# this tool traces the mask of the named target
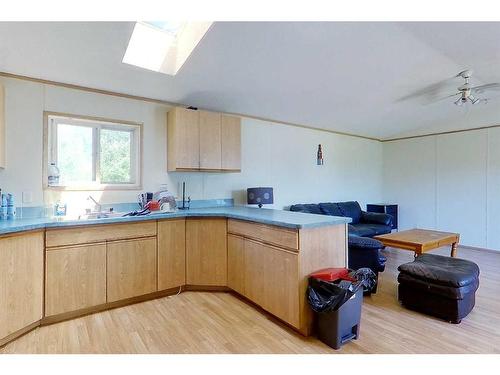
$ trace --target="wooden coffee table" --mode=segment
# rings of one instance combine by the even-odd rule
[[[415,252],[415,257],[431,250],[447,245],[451,245],[451,257],[455,257],[460,235],[457,233],[453,233],[421,229],[412,229],[373,237],[381,242],[386,246],[408,250]]]

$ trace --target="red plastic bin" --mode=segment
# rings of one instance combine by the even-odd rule
[[[338,280],[342,280],[355,281],[355,279],[349,277],[349,269],[345,268],[326,268],[317,271],[309,275],[313,278],[320,279],[324,281],[332,282]]]

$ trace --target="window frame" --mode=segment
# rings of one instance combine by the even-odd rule
[[[44,111],[44,146],[42,182],[44,189],[59,190],[88,191],[119,190],[142,190],[142,166],[143,123],[97,117],[78,115]],[[53,130],[60,123],[78,126],[87,126],[92,128],[92,142],[93,146],[92,159],[92,177],[95,182],[55,186],[48,186],[48,167],[49,163],[55,161],[57,164],[57,131]],[[132,181],[120,183],[103,183],[100,180],[100,157],[101,153],[100,134],[100,129],[123,131],[130,131],[132,135],[131,150],[131,173]]]

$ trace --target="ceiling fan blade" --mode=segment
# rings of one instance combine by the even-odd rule
[[[463,94],[460,92],[456,92],[456,93],[442,97],[440,97],[438,98],[428,102],[427,104],[431,104],[447,99]]]
[[[486,84],[478,86],[472,87],[471,90],[478,93],[488,90],[500,90],[500,83],[488,83],[490,84]]]
[[[428,100],[425,101],[433,101],[442,94],[447,91],[451,91],[457,76],[453,76],[422,88],[402,97],[398,98],[396,102],[400,102],[418,98],[423,98]]]

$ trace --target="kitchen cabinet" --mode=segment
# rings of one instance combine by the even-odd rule
[[[245,240],[238,236],[228,234],[227,252],[228,261],[228,267],[227,286],[242,295],[245,295],[245,263]]]
[[[188,218],[186,221],[186,284],[190,285],[213,286],[227,286],[227,227],[225,218]]]
[[[52,248],[46,252],[46,278],[45,301],[45,315],[50,316],[100,305],[106,303],[106,242],[94,244]]]
[[[299,301],[298,284],[299,280],[298,269],[298,253],[237,236],[228,235],[228,286],[279,318],[295,327],[299,327]]]
[[[157,290],[157,283],[156,264],[157,258],[156,237],[107,242],[107,302],[111,302],[138,296],[154,292]]]
[[[228,286],[237,292],[306,335],[311,333],[313,316],[307,304],[306,293],[309,274],[324,267],[347,267],[346,237],[347,225],[341,225],[302,229],[292,229],[240,220],[228,219]]]
[[[221,116],[221,168],[224,170],[228,170],[241,171],[241,118],[223,114]]]
[[[0,237],[0,346],[10,340],[12,336],[21,331],[30,329],[38,324],[42,317],[43,305],[43,276],[44,252],[43,241],[44,233],[40,231],[4,236]]]
[[[299,327],[299,292],[298,253],[267,245],[258,245],[261,247],[260,251],[262,255],[259,266],[262,271],[262,281],[264,285],[262,307],[279,318],[295,327]]]
[[[203,110],[191,110],[179,107],[175,107],[168,112],[167,117],[167,163],[168,171],[206,171],[237,172],[241,171],[241,119],[237,117]]]
[[[168,158],[167,156],[168,171],[187,170],[196,170],[200,168],[200,147],[199,124],[199,111],[176,107],[168,112],[167,119],[167,148]]]
[[[182,286],[186,284],[186,250],[185,227],[185,219],[170,219],[168,220],[158,221],[158,233],[157,237],[158,243],[158,289],[159,291]]]
[[[5,92],[4,88],[2,84],[0,84],[0,168],[5,168],[5,163],[6,153],[5,148],[6,144],[5,137]]]
[[[213,170],[220,170],[222,165],[221,152],[221,113],[203,111],[199,111],[199,125],[200,151],[200,169]]]

